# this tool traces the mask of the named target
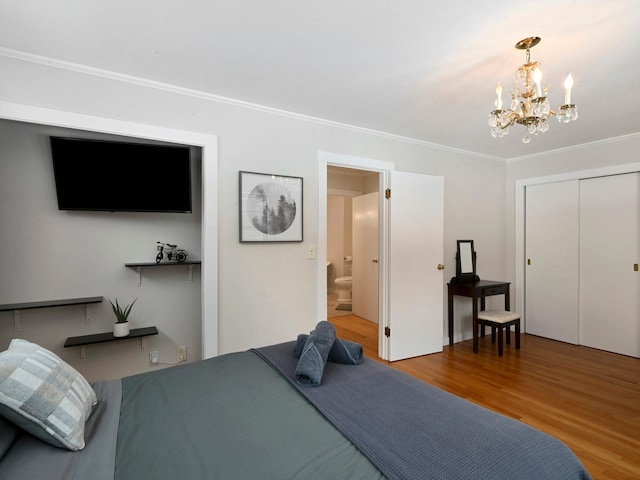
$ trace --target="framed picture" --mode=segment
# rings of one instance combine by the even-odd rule
[[[301,242],[303,238],[303,223],[302,219],[303,205],[303,181],[302,177],[296,177],[240,171],[239,176],[240,213],[239,230],[240,242]]]

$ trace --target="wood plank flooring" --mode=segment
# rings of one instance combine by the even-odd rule
[[[564,441],[580,459],[595,479],[640,479],[640,359],[569,344],[526,334],[522,336],[521,351],[516,351],[514,344],[505,346],[504,357],[498,357],[496,346],[490,343],[490,335],[479,340],[479,353],[473,354],[471,340],[444,347],[443,352],[391,363],[382,361],[377,355],[377,333],[378,325],[353,315],[327,319],[335,325],[339,337],[363,343],[366,355],[468,400],[533,426]]]

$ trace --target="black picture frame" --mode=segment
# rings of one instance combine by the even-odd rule
[[[303,242],[303,178],[290,176],[252,172],[239,171],[239,239],[240,243],[271,242]]]

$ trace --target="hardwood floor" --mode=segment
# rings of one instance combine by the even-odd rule
[[[505,344],[504,357],[498,357],[496,348],[488,336],[480,339],[479,353],[473,354],[471,340],[444,347],[443,352],[390,363],[377,358],[377,325],[353,315],[327,319],[335,325],[339,337],[362,343],[367,356],[387,364],[433,385],[542,430],[564,441],[580,459],[595,479],[640,479],[640,359],[569,344],[526,334],[522,336],[521,351]]]

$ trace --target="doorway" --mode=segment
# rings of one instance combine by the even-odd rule
[[[327,316],[346,339],[365,344],[378,355],[377,346],[379,342],[379,291],[380,281],[378,265],[380,253],[378,240],[380,236],[379,215],[380,173],[375,171],[327,165],[327,226],[326,230],[327,260]],[[350,283],[351,287],[347,293],[344,289],[344,283]]]
[[[318,232],[317,259],[317,320],[327,320],[327,269],[326,265],[327,255],[326,237],[327,219],[327,172],[329,165],[377,172],[380,192],[377,196],[379,208],[379,255],[377,264],[379,285],[378,357],[391,361],[442,351],[443,341],[443,272],[438,266],[443,262],[444,218],[444,177],[396,171],[393,163],[366,158],[323,152],[318,153]]]

